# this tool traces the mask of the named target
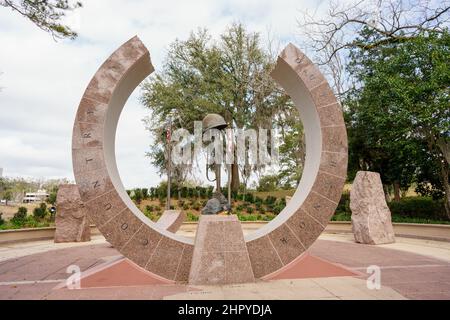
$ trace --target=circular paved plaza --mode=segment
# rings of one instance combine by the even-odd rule
[[[345,299],[450,299],[450,243],[397,237],[396,244],[375,246],[355,244],[351,234],[323,234],[309,250],[311,255],[345,267],[361,275],[358,276],[284,279],[238,285],[216,286],[191,286],[183,284],[158,284],[141,286],[77,289],[78,290],[55,289],[71,275],[66,272],[68,266],[77,265],[83,272],[117,258],[120,254],[101,236],[94,236],[90,243],[78,244],[55,244],[49,240],[6,244],[0,245],[0,299],[164,299]],[[367,266],[378,265],[381,271],[381,290],[369,290],[367,286]],[[186,236],[193,236],[192,230],[180,230]]]

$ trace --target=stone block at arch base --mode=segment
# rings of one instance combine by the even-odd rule
[[[169,282],[188,282],[194,253],[194,240],[172,233],[146,218],[128,197],[119,175],[115,157],[115,140],[118,121],[124,105],[135,88],[154,71],[148,50],[138,38],[134,37],[121,46],[103,63],[90,82],[80,102],[73,129],[72,152],[74,175],[83,201],[91,219],[108,241],[123,255],[143,270]],[[273,79],[285,90],[299,110],[305,133],[306,153],[303,175],[297,190],[283,211],[272,222],[244,238],[254,279],[265,279],[292,265],[300,258],[321,234],[335,210],[340,199],[346,177],[348,153],[346,131],[341,109],[330,87],[318,68],[295,45],[289,44],[281,53],[272,74]]]

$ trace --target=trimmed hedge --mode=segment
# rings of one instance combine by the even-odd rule
[[[336,209],[336,214],[345,213],[350,213],[351,215],[350,204],[350,195],[348,192],[344,192],[341,197],[340,201]]]
[[[446,214],[443,200],[434,200],[429,197],[406,197],[397,202],[392,201],[388,203],[393,219],[397,217],[399,221],[402,218],[411,218],[424,219],[438,221],[449,221]],[[338,221],[342,220],[346,222],[347,216],[351,216],[350,203],[350,197],[349,193],[344,193],[342,196],[335,213],[335,218],[332,220]]]
[[[388,205],[391,211],[392,215],[403,217],[414,218],[428,219],[435,220],[448,220],[445,213],[445,209],[443,200],[434,200],[428,197],[408,197],[404,198],[397,202],[392,201]]]

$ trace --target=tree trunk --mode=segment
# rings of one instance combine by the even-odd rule
[[[443,138],[439,138],[437,141],[437,144],[443,155],[448,164],[450,164],[450,143],[448,142],[444,139]]]
[[[394,189],[394,201],[398,202],[399,200],[400,202],[400,183],[397,181],[395,181],[393,185]]]
[[[449,168],[447,163],[443,162],[441,164],[441,168],[442,180],[445,193],[444,198],[445,209],[447,217],[450,219],[450,193],[449,174]]]
[[[383,187],[385,195],[386,202],[390,202],[389,188],[388,185],[384,184],[383,183]]]
[[[231,170],[232,174],[231,185],[231,190],[234,192],[238,192],[239,190],[240,183],[239,174],[239,169],[238,164],[234,163],[236,164],[232,164],[232,168]]]

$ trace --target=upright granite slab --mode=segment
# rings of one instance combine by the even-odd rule
[[[193,255],[189,278],[189,283],[195,285],[217,285],[232,284],[254,282],[255,278],[253,273],[252,268],[240,223],[237,216],[207,216],[203,215],[200,218],[197,230]]]
[[[352,213],[352,228],[356,242],[366,244],[385,244],[395,242],[395,237],[391,219],[391,213],[387,205],[380,176],[379,173],[374,172],[360,171],[357,174],[353,184],[350,196],[350,206]]]
[[[79,190],[77,185],[61,185],[58,190],[57,197],[57,211],[55,220],[56,228],[54,241],[57,243],[66,242],[85,242],[90,241],[90,224],[88,219],[86,210],[80,196]]]

